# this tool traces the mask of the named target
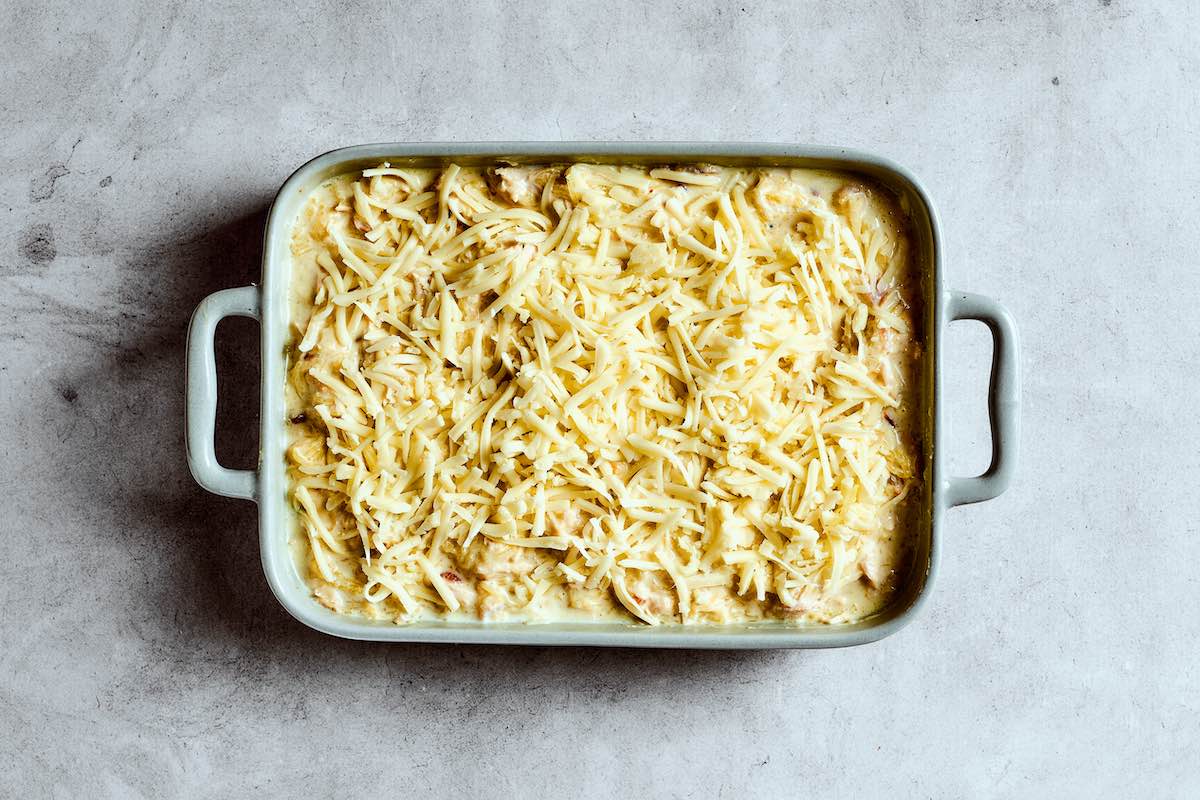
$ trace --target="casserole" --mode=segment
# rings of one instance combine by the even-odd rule
[[[200,304],[189,328],[187,383],[187,440],[189,464],[200,485],[219,494],[257,500],[260,511],[260,547],[267,580],[281,603],[300,621],[323,632],[355,639],[552,645],[556,644],[712,648],[829,647],[864,643],[891,633],[912,617],[926,595],[937,565],[937,534],[942,514],[949,506],[989,499],[1005,490],[1015,466],[1018,417],[1018,363],[1016,331],[1009,315],[995,300],[946,290],[942,287],[936,215],[925,193],[907,171],[883,159],[839,149],[774,146],[666,145],[635,147],[617,145],[370,145],[334,151],[304,165],[284,183],[270,211],[266,232],[262,286],[219,291]],[[423,621],[399,626],[338,615],[316,603],[290,550],[292,511],[288,503],[284,452],[287,442],[284,395],[285,345],[288,335],[291,228],[302,205],[316,185],[333,176],[385,161],[413,166],[472,165],[574,161],[635,164],[700,161],[739,166],[769,165],[823,169],[860,174],[893,191],[910,218],[923,304],[921,337],[927,352],[920,365],[922,407],[917,410],[921,432],[922,485],[912,564],[893,602],[880,613],[856,623],[832,626],[796,626],[771,623],[645,629],[618,622],[513,624]],[[990,326],[995,344],[989,400],[994,454],[988,472],[974,478],[948,478],[941,473],[940,332],[954,319],[977,319]],[[231,315],[252,316],[262,321],[262,397],[259,470],[229,471],[216,462],[213,443],[216,392],[212,334],[219,319]]]

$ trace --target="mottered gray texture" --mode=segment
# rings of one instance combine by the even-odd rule
[[[653,796],[1190,797],[1200,792],[1199,586],[1197,298],[1200,11],[1185,2],[964,2],[960,3],[513,3],[295,4],[8,4],[0,30],[0,487],[0,794],[13,797],[462,796]],[[254,506],[204,494],[187,475],[182,444],[182,352],[187,316],[206,293],[256,280],[264,215],[275,188],[301,162],[332,147],[375,140],[768,140],[856,146],[889,155],[920,174],[941,211],[949,285],[998,297],[1013,310],[1023,334],[1023,449],[1017,482],[1000,500],[947,513],[940,576],[925,612],[899,635],[842,652],[716,653],[386,646],[337,641],[303,629],[276,606],[259,569]],[[959,322],[945,340],[950,465],[960,474],[983,468],[988,447],[984,395],[990,344],[982,327]],[[241,320],[221,325],[219,449],[227,463],[246,467],[255,461],[257,327]]]

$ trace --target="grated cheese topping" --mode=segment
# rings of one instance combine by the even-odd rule
[[[315,597],[333,610],[404,622],[433,616],[527,621],[618,617],[646,624],[715,624],[765,619],[833,623],[859,620],[888,602],[910,545],[908,510],[918,482],[918,450],[911,432],[919,351],[911,306],[910,249],[903,216],[887,193],[852,176],[782,168],[745,169],[692,165],[652,168],[586,164],[431,170],[387,164],[329,180],[313,193],[294,230],[288,392],[291,438],[288,458],[297,533]]]

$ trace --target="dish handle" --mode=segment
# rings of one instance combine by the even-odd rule
[[[1018,455],[1020,407],[1020,371],[1019,341],[1015,323],[1009,311],[995,299],[977,294],[951,291],[948,296],[948,317],[950,321],[973,320],[984,323],[990,330],[993,341],[993,355],[988,394],[989,416],[992,446],[992,456],[988,469],[980,475],[972,477],[951,477],[946,487],[947,506],[954,506],[975,503],[995,498],[1008,488],[1015,472]]]
[[[185,423],[187,459],[193,477],[206,490],[224,496],[256,500],[257,476],[253,470],[233,470],[219,465],[215,450],[215,435],[217,384],[214,337],[217,324],[226,317],[239,316],[261,320],[259,289],[253,285],[219,291],[206,297],[197,307],[189,324],[186,351]]]

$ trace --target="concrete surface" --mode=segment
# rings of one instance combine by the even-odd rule
[[[1182,2],[992,0],[962,3],[709,4],[491,3],[459,11],[440,1],[383,8],[316,5],[278,15],[265,4],[114,3],[81,8],[5,3],[0,33],[0,491],[0,796],[17,797],[459,796],[464,797],[1195,797],[1200,791],[1199,564],[1197,370],[1200,6]],[[182,441],[182,348],[187,315],[206,293],[255,280],[264,210],[279,182],[313,154],[363,141],[457,139],[765,140],[853,145],[885,152],[921,174],[940,206],[951,284],[1002,298],[1024,332],[1024,452],[1017,484],[1002,499],[948,514],[942,575],[926,612],[904,632],[876,645],[841,652],[716,654],[385,646],[339,642],[300,628],[275,605],[259,570],[253,505],[205,495],[186,473]],[[982,327],[960,323],[947,341],[952,463],[960,473],[981,467],[987,451],[983,393],[990,347]],[[240,322],[222,326],[221,449],[228,464],[251,464],[255,440],[256,326]]]

